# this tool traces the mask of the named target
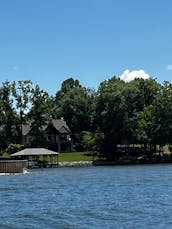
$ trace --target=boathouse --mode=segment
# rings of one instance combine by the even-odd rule
[[[45,167],[43,168],[52,167],[57,167],[58,165],[58,157],[59,153],[54,151],[49,150],[44,148],[27,148],[23,150],[22,150],[11,155],[11,157],[16,158],[14,159],[28,160],[28,168],[36,168],[36,167],[40,168]]]

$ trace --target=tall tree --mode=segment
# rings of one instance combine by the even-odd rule
[[[157,128],[156,138],[158,143],[163,146],[163,145],[168,144],[172,144],[172,84],[166,81],[165,81],[163,85],[162,84],[161,89],[155,101],[155,121],[154,121]]]
[[[124,97],[125,101],[125,109],[126,107],[124,119],[123,140],[124,138],[126,143],[127,142],[131,144],[137,142],[137,131],[136,131],[138,127],[137,125],[139,120],[143,118],[143,112],[145,108],[151,106],[154,102],[156,97],[159,92],[160,86],[154,79],[146,79],[148,80],[140,79],[136,79],[128,83],[126,83],[123,88],[122,93]],[[147,113],[147,110],[144,111]]]
[[[6,81],[2,83],[2,87],[0,89],[0,117],[0,132],[1,140],[0,138],[1,149],[5,149],[10,143],[16,143],[17,139],[16,126],[16,114],[13,108],[13,102],[11,92],[11,85],[9,81]]]
[[[51,101],[49,96],[48,93],[40,89],[38,85],[36,85],[36,87],[32,90],[31,103],[32,106],[30,111],[28,115],[31,121],[31,133],[33,137],[32,144],[32,146],[37,147],[45,147],[47,143],[45,134],[44,133],[43,128],[47,121],[50,121],[50,112],[51,114],[50,105],[50,101]]]
[[[76,80],[72,78],[69,78],[64,81],[63,81],[61,85],[61,89],[58,91],[57,92],[54,99],[52,109],[52,114],[54,118],[61,118],[63,114],[61,113],[63,113],[61,107],[61,102],[65,96],[71,89],[76,88],[80,88],[82,87],[79,82],[80,81],[76,79]]]
[[[78,88],[82,87],[80,84],[79,80],[76,79],[76,80],[72,78],[70,78],[64,81],[63,82],[61,86],[61,92],[65,94],[66,93],[71,89],[74,88]]]
[[[146,106],[145,106],[143,110],[140,114],[139,121],[138,119],[136,131],[138,141],[140,144],[144,144],[145,150],[148,145],[150,148],[151,149],[153,145],[155,150],[156,149],[156,145],[157,143],[156,139],[157,129],[154,121],[155,113],[155,108],[153,104],[152,105]]]
[[[98,135],[103,137],[100,150],[101,154],[110,160],[112,159],[112,160],[118,157],[117,152],[117,144],[121,143],[122,139],[123,122],[123,118],[125,113],[125,109],[124,98],[121,93],[122,89],[124,86],[124,82],[120,80],[115,77],[114,77],[109,80],[102,83],[101,84],[99,88],[98,93],[96,105],[96,115],[97,131],[103,133]]]
[[[65,95],[61,103],[62,114],[63,116],[70,126],[71,130],[75,132],[76,132],[89,129],[89,124],[88,115],[87,113],[89,109],[88,106],[87,93],[85,89],[86,88],[71,88]]]
[[[16,112],[18,113],[19,117],[19,130],[20,142],[22,142],[22,125],[25,120],[25,117],[27,113],[29,110],[30,100],[32,89],[32,82],[29,80],[22,80],[20,81],[14,81],[12,84],[12,93],[15,100],[15,103],[13,103],[15,106]]]
[[[69,78],[62,83],[61,90],[56,93],[54,104],[55,109],[54,110],[54,117],[62,117],[65,119],[69,126],[73,134],[73,139],[76,146],[77,150],[82,150],[81,146],[82,136],[82,131],[89,131],[94,125],[93,121],[94,117],[94,102],[95,92],[92,90],[81,86],[78,80],[74,80],[73,78]]]

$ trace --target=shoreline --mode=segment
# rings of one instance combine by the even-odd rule
[[[82,167],[99,166],[116,166],[133,165],[148,165],[165,164],[172,164],[172,161],[161,161],[155,162],[149,161],[139,162],[123,161],[119,162],[111,161],[75,161],[71,162],[59,162],[58,167],[56,168],[71,167]]]
[[[58,167],[58,168],[65,167],[82,167],[99,166],[112,166],[129,165],[148,165],[165,164],[172,164],[172,160],[168,160],[164,159],[166,160],[159,160],[155,161],[149,160],[130,160],[112,161],[105,161],[101,160],[95,161],[81,161],[63,162],[59,162]]]
[[[93,161],[75,161],[71,162],[59,162],[58,164],[58,168],[65,167],[89,167],[94,165]]]
[[[77,168],[84,167],[101,166],[117,166],[134,165],[148,165],[165,164],[172,164],[172,160],[168,160],[150,161],[132,161],[128,160],[116,161],[107,161],[100,160],[96,161],[81,161],[63,162],[59,162],[56,168],[72,168],[70,167]],[[29,173],[29,167],[28,169],[24,169],[23,173],[0,173],[0,176],[8,175],[25,174]],[[31,168],[34,169],[38,169],[36,168]]]

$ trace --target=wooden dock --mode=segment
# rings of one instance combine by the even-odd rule
[[[27,160],[0,160],[0,173],[23,173],[24,169],[27,168],[27,162],[28,164]]]

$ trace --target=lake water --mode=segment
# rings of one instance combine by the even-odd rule
[[[98,229],[131,228],[172,228],[172,165],[149,165],[143,166],[110,166],[79,168],[59,168],[38,170],[33,170],[28,174],[4,176],[0,176],[0,229],[27,229],[44,229],[48,228],[67,229],[85,229],[94,228]]]

